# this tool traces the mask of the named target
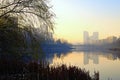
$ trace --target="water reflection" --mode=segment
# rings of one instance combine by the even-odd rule
[[[93,74],[95,70],[100,72],[100,80],[108,80],[108,78],[114,80],[120,80],[120,75],[119,77],[120,71],[119,73],[120,63],[120,56],[119,56],[120,54],[119,53],[115,53],[99,52],[89,52],[81,51],[83,52],[78,51],[80,52],[76,51],[72,51],[74,52],[63,53],[59,54],[61,53],[47,54],[46,56],[48,57],[46,58],[50,63],[50,64],[54,66],[56,65],[65,64],[69,66],[69,65],[73,65],[77,66],[81,68],[85,68],[85,69],[90,71],[92,75],[92,72]]]
[[[98,64],[99,62],[99,56],[97,54],[93,54],[86,52],[84,54],[84,65],[89,64],[89,60],[93,60],[94,65],[95,64]]]

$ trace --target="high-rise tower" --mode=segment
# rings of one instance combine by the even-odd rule
[[[83,35],[85,36],[83,36],[84,42],[84,44],[88,44],[89,42],[89,33],[86,31],[85,30]]]

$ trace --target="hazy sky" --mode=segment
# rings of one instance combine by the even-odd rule
[[[83,42],[83,31],[88,31],[92,36],[92,32],[96,31],[99,32],[99,38],[104,38],[111,35],[119,36],[120,34],[120,0],[52,0],[53,10],[54,11],[56,15],[55,22],[55,37],[60,38],[62,38],[68,40],[70,42],[74,43]]]

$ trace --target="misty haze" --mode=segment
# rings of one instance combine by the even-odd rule
[[[120,0],[0,0],[0,80],[120,80],[120,22]]]

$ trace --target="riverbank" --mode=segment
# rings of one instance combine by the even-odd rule
[[[49,66],[49,64],[45,62],[39,62],[39,63],[34,61],[30,62],[31,63],[26,64],[20,61],[13,60],[12,63],[9,59],[9,61],[5,60],[0,60],[0,80],[99,80],[99,73],[97,72],[95,72],[93,76],[90,76],[89,71],[84,70],[86,69],[81,69],[77,67],[73,66],[71,66],[67,67],[66,65],[62,65],[57,67],[51,66]]]
[[[111,48],[108,50],[115,51],[119,51],[120,53],[120,48]]]

